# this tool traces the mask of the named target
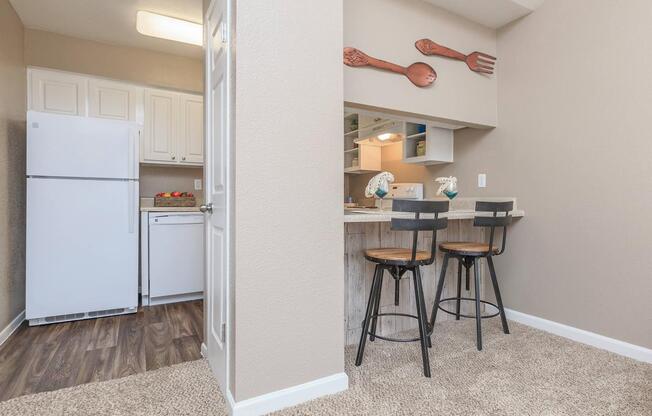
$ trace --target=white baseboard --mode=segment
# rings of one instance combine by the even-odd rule
[[[236,403],[229,389],[227,388],[225,399],[227,407],[227,411],[228,415],[233,416],[235,413]]]
[[[254,416],[263,415],[327,395],[334,394],[348,389],[348,376],[343,372],[306,383],[245,400],[236,403],[229,390],[227,391],[226,400],[230,416]]]
[[[566,338],[598,348],[602,349],[643,362],[652,363],[652,349],[647,348],[628,343],[584,330],[541,318],[505,308],[506,317],[511,320]]]
[[[8,326],[3,329],[0,333],[0,346],[18,329],[25,319],[25,312],[24,310],[10,322]]]

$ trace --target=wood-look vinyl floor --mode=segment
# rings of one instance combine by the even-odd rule
[[[109,380],[188,361],[199,359],[203,332],[203,301],[193,301],[142,308],[135,314],[31,327],[24,323],[0,349],[0,401],[23,395],[54,390],[90,382]]]

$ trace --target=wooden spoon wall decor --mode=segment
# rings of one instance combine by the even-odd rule
[[[494,67],[496,58],[490,55],[476,51],[468,55],[466,55],[454,50],[438,44],[429,39],[421,39],[415,42],[415,46],[423,55],[437,55],[459,60],[465,62],[471,71],[488,74],[493,74]]]
[[[345,47],[343,61],[348,66],[354,67],[371,66],[380,69],[386,70],[405,75],[413,84],[419,87],[425,87],[430,85],[436,80],[437,75],[434,69],[426,63],[420,62],[414,63],[407,67],[402,66],[382,60],[371,57],[367,55],[355,48],[349,47]]]

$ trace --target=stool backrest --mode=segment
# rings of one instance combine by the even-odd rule
[[[503,227],[502,244],[501,248],[496,255],[500,255],[505,251],[506,245],[506,233],[507,225],[511,223],[513,217],[508,213],[513,210],[514,201],[496,202],[476,201],[475,212],[491,212],[493,216],[475,216],[474,221],[474,226],[485,227],[490,227],[489,250],[489,255],[493,255],[493,248],[495,231],[496,227]]]
[[[439,218],[440,213],[448,212],[449,208],[449,201],[433,201],[394,199],[392,205],[392,211],[399,212],[408,212],[415,213],[415,218],[391,218],[391,229],[396,230],[413,231],[413,241],[411,259],[410,264],[414,263],[416,258],[418,238],[419,231],[429,231],[433,232],[430,258],[426,264],[432,264],[435,258],[437,243],[436,239],[438,230],[447,228],[448,218]],[[434,218],[420,218],[420,214],[434,214]]]

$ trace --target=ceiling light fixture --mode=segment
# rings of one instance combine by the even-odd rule
[[[390,133],[384,133],[386,134],[381,134],[378,136],[377,137],[379,140],[384,141],[389,139],[392,138],[392,134]]]
[[[138,32],[144,35],[176,41],[201,46],[203,43],[202,25],[184,20],[158,14],[146,11],[137,11],[137,23],[136,25]]]

